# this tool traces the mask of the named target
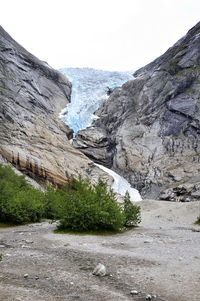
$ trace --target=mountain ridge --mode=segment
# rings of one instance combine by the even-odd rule
[[[108,99],[99,109],[96,114],[101,117],[94,121],[91,127],[78,133],[73,145],[95,161],[111,168],[124,177],[147,198],[155,198],[185,201],[199,199],[200,181],[199,177],[200,165],[200,100],[199,96],[200,84],[200,21],[182,38],[157,59],[134,73],[135,79],[124,84],[119,88],[115,89]]]
[[[20,45],[0,26],[0,155],[5,159],[22,172],[43,183],[52,183],[55,185],[61,185],[65,183],[71,175],[79,173],[83,176],[92,178],[95,182],[100,175],[111,181],[110,177],[97,167],[85,155],[71,147],[69,140],[72,137],[73,131],[59,119],[58,115],[63,108],[70,102],[71,92],[71,84],[67,78],[59,72],[50,67],[47,63],[41,61],[27,51]]]

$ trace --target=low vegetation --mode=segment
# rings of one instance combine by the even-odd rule
[[[60,189],[56,189],[49,187],[43,192],[30,186],[26,181],[24,176],[17,176],[9,166],[4,166],[0,165],[0,223],[23,224],[31,222],[38,222],[43,218],[47,218],[60,221],[58,229],[77,232],[97,231],[118,231],[124,227],[135,226],[140,222],[140,207],[132,204],[128,193],[126,193],[123,206],[118,205],[116,201],[116,196],[113,191],[108,189],[106,184],[100,180],[97,185],[93,186],[89,180],[83,180],[80,176],[77,181],[73,178],[65,185]]]
[[[196,220],[195,224],[200,225],[200,215],[197,219],[197,222]]]

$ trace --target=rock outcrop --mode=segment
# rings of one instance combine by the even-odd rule
[[[168,200],[179,200],[183,201],[200,199],[200,93],[200,22],[189,31],[189,32],[164,54],[148,65],[135,72],[135,79],[126,83],[120,88],[114,89],[109,98],[96,113],[101,118],[94,121],[91,128],[78,132],[74,146],[96,161],[113,169],[126,178],[145,196],[149,198],[160,198]]]
[[[32,55],[16,42],[0,26],[0,154],[17,168],[26,174],[42,182],[49,182],[60,185],[66,182],[69,176],[78,173],[96,179],[100,176],[107,178],[106,174],[96,166],[83,154],[73,148],[68,140],[72,137],[73,131],[58,118],[60,111],[70,102],[71,84],[62,74],[52,68],[46,63],[41,61]]]

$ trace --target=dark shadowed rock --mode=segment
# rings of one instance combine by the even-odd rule
[[[189,32],[164,54],[151,63],[135,72],[135,79],[126,83],[120,88],[114,90],[107,101],[101,107],[96,114],[101,117],[92,124],[92,133],[104,132],[104,138],[108,144],[103,146],[103,152],[100,144],[101,154],[96,160],[110,167],[126,178],[148,198],[159,198],[161,193],[166,196],[166,189],[170,189],[173,200],[180,195],[179,185],[192,185],[191,191],[187,190],[185,194],[185,199],[195,200],[200,198],[196,188],[200,180],[200,99],[199,95],[200,87],[200,22],[189,31]],[[89,145],[86,138],[90,129],[86,129],[77,135],[77,141],[74,145],[87,155],[94,158],[96,144],[91,145],[91,131]],[[181,197],[184,198],[184,193],[181,192]],[[80,144],[85,143],[83,148]]]

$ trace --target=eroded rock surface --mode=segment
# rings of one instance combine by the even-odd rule
[[[46,63],[39,60],[28,52],[21,46],[17,43],[0,26],[0,154],[18,169],[32,177],[38,180],[54,183],[58,185],[65,183],[70,175],[79,173],[84,176],[88,176],[96,180],[99,176],[106,177],[104,172],[97,167],[84,155],[72,147],[67,139],[72,137],[73,131],[58,119],[59,112],[70,102],[71,87],[71,83],[60,73],[53,69]]]
[[[200,168],[200,50],[200,22],[181,39],[163,55],[148,65],[134,73],[135,79],[126,83],[120,88],[114,89],[109,98],[96,113],[101,118],[93,122],[92,129],[81,130],[77,135],[74,146],[99,163],[109,166],[129,180],[144,196],[157,198],[161,196],[170,201],[170,193],[166,196],[166,189],[173,189],[172,200],[199,200]],[[185,185],[183,190],[181,186]]]

